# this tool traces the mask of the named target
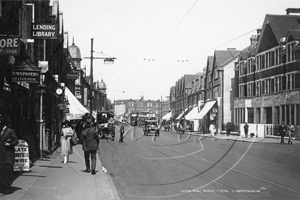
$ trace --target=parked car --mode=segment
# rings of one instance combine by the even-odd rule
[[[114,142],[115,132],[115,124],[114,115],[112,112],[104,111],[101,111],[97,112],[97,125],[98,133],[100,137],[101,138],[105,139],[109,139],[110,138],[112,142]]]
[[[160,127],[159,126],[157,120],[145,120],[145,124],[143,129],[144,135],[149,135],[147,134],[153,133],[156,135],[154,136],[159,136]]]

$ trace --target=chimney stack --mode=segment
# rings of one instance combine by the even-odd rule
[[[296,15],[300,15],[300,8],[287,8],[286,11],[286,15],[291,15],[292,14]]]

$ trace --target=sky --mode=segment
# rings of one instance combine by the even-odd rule
[[[80,48],[82,60],[81,67],[86,67],[87,76],[90,72],[91,41],[93,37],[93,56],[101,59],[93,59],[93,73],[94,81],[105,82],[107,89],[107,97],[112,101],[120,99],[139,99],[143,96],[147,100],[166,100],[170,93],[170,88],[185,74],[191,74],[202,73],[207,61],[207,56],[213,56],[215,50],[225,50],[229,48],[243,49],[250,45],[250,37],[256,34],[256,30],[261,28],[266,14],[273,14],[284,15],[287,8],[299,8],[299,0],[83,0],[59,0],[59,8],[63,15],[64,30],[69,36],[69,45],[71,45],[74,37],[75,45]],[[114,64],[104,64],[103,57],[115,57]]]

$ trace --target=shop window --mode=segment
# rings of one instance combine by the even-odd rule
[[[254,123],[254,108],[247,108],[248,114],[248,123]]]
[[[292,121],[291,120],[290,117],[291,119],[290,112],[290,105],[286,105],[286,119],[285,123],[288,124]]]
[[[290,114],[291,118],[290,122],[293,124],[295,124],[295,117],[296,119],[295,114],[295,105],[290,105],[291,109],[291,116]]]
[[[282,105],[281,108],[281,121],[285,121],[285,105]]]
[[[260,108],[256,108],[256,121],[257,119],[256,123],[261,123],[261,115]]]
[[[272,107],[267,107],[265,108],[266,116],[266,124],[272,124]]]
[[[295,118],[295,125],[300,125],[300,119],[298,119],[299,114],[298,116],[298,114],[297,115]],[[296,105],[296,113],[297,113],[300,113],[300,104],[296,104],[295,107]]]

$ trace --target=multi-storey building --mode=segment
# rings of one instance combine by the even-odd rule
[[[287,124],[291,123],[296,126],[296,134],[299,138],[300,118],[300,84],[299,80],[300,76],[299,48],[300,34],[300,9],[294,9],[288,8],[286,15],[273,15],[267,14],[264,20],[261,33],[258,42],[255,53],[250,53],[244,58],[240,59],[236,67],[238,79],[238,97],[234,102],[234,122],[240,124],[247,122],[250,124],[250,132],[256,133],[259,136],[278,135],[276,127],[283,121]]]
[[[179,114],[181,118],[188,110],[188,91],[191,89],[186,86],[190,83],[190,82],[196,79],[196,78],[200,76],[196,74],[186,74],[178,80],[175,85],[174,91],[173,91],[171,87],[170,94],[170,95],[174,95],[174,93],[175,91],[175,98],[172,97],[171,99],[172,103],[171,105],[171,109],[175,111],[175,113],[174,117],[178,118]]]
[[[231,122],[233,119],[233,96],[232,89],[234,86],[232,80],[235,74],[235,62],[237,61],[240,51],[233,48],[229,48],[226,50],[216,50],[213,57],[208,57],[205,84],[205,103],[201,110],[199,114],[199,118],[202,119],[202,124],[206,133],[208,130],[209,124],[213,123],[217,128],[217,132],[220,133],[224,129],[224,125],[228,122]]]
[[[115,100],[114,104],[116,105],[120,105],[125,104],[126,113],[130,114],[131,113],[152,113],[154,114],[160,119],[162,115],[162,107],[161,100],[145,100],[142,98],[140,99],[129,99],[119,100]]]
[[[60,124],[64,114],[62,110],[59,110],[58,105],[62,100],[54,94],[59,82],[63,82],[70,88],[74,88],[74,80],[68,79],[66,75],[71,68],[70,62],[62,45],[64,41],[63,32],[62,16],[59,10],[58,1],[53,1],[53,5],[50,7],[50,1],[44,0],[37,1],[27,0],[13,0],[15,1],[2,0],[0,6],[1,13],[0,20],[0,34],[1,41],[7,41],[12,40],[16,41],[14,48],[1,46],[0,52],[0,111],[6,115],[6,119],[11,123],[8,125],[14,129],[18,137],[28,142],[31,159],[42,156],[43,151],[47,151],[55,145],[55,135],[58,139]],[[44,31],[42,30],[36,30],[44,25],[55,27],[52,36],[47,38],[40,37],[35,31]],[[27,71],[33,72],[39,76],[33,77],[12,77],[13,70]]]

